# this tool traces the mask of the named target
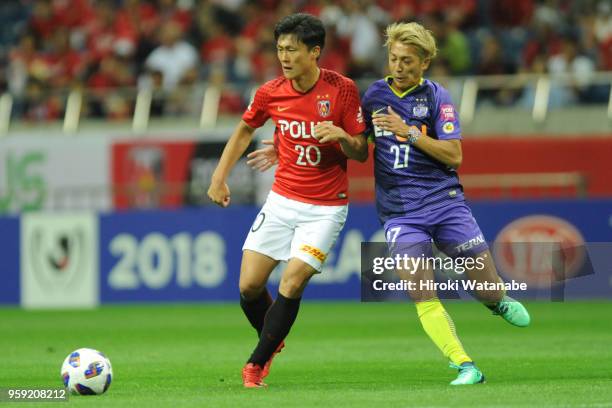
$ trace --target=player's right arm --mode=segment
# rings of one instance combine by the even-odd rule
[[[262,126],[270,116],[268,112],[268,107],[269,93],[266,84],[258,89],[253,100],[243,115],[242,119],[238,125],[227,143],[217,166],[211,178],[211,182],[208,192],[209,198],[215,203],[223,207],[227,207],[230,203],[230,191],[226,181],[232,169],[238,160],[245,152],[252,140],[255,129]]]
[[[235,129],[224,149],[218,164],[211,178],[211,183],[208,192],[208,197],[215,203],[223,207],[227,207],[230,203],[230,191],[226,181],[229,174],[238,160],[244,153],[250,144],[255,130],[242,120]]]

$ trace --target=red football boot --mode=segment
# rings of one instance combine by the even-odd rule
[[[269,374],[271,365],[274,358],[276,354],[280,353],[281,351],[285,346],[284,341],[282,341],[277,348],[268,361],[267,361],[262,370],[262,374],[261,378],[263,379],[267,377]]]
[[[258,365],[251,363],[247,363],[242,370],[242,375],[243,383],[244,387],[249,388],[259,388],[268,386],[263,382],[263,369]]]

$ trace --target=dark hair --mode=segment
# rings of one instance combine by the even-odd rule
[[[309,50],[318,45],[321,49],[324,47],[326,34],[325,29],[321,20],[307,13],[296,13],[282,18],[276,25],[274,31],[275,40],[278,41],[279,36],[286,34],[294,34],[297,38],[297,40],[305,44]]]

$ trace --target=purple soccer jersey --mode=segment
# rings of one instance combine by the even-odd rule
[[[391,87],[388,78],[374,82],[367,90],[362,100],[363,111],[366,124],[366,135],[374,138],[376,148],[374,153],[377,209],[380,222],[384,224],[387,220],[408,214],[415,215],[425,214],[432,210],[464,201],[463,190],[455,170],[425,154],[417,148],[412,148],[405,139],[373,126],[372,115],[377,112],[387,113],[388,105],[409,125],[416,126],[421,132],[440,140],[461,139],[460,127],[456,111],[447,90],[435,82],[428,80],[422,80],[421,84],[401,94],[396,93]]]

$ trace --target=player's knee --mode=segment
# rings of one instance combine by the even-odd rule
[[[308,280],[297,276],[291,277],[282,279],[279,287],[279,291],[283,296],[291,298],[299,298],[302,294]]]
[[[291,282],[285,282],[285,284],[281,285],[279,288],[279,292],[284,296],[290,298],[297,298],[301,297],[303,290],[303,286],[298,284],[299,283]]]
[[[261,293],[264,290],[265,284],[263,285],[253,282],[244,280],[240,280],[239,284],[239,288],[240,294],[242,298],[247,300],[256,299]]]

